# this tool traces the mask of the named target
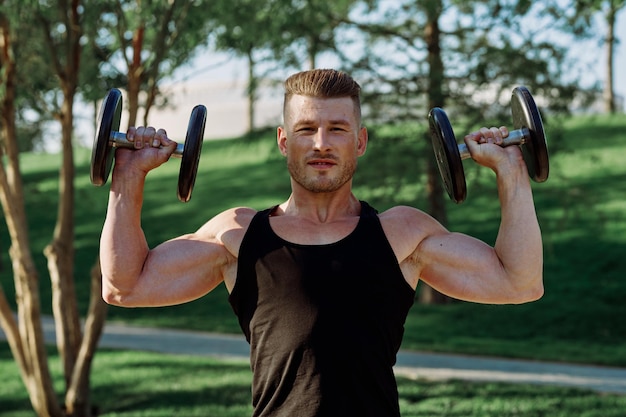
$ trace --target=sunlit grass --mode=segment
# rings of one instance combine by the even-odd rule
[[[626,330],[622,318],[626,316],[626,304],[621,300],[626,292],[626,197],[626,119],[622,114],[611,117],[582,117],[566,120],[562,126],[550,125],[548,131],[561,133],[549,138],[551,170],[548,182],[532,185],[545,247],[545,296],[538,302],[520,306],[485,306],[463,303],[441,306],[414,305],[407,320],[403,348],[608,364],[626,366]],[[274,132],[258,138],[205,142],[192,200],[184,205],[175,198],[180,162],[174,159],[151,173],[146,184],[143,225],[151,245],[181,234],[194,231],[215,214],[232,207],[245,206],[261,209],[284,201],[290,193],[284,158],[277,151]],[[414,128],[387,127],[372,130],[367,154],[360,161],[354,185],[356,195],[382,210],[397,204],[409,204],[423,209],[427,207],[424,169],[425,161],[433,154]],[[59,156],[26,154],[21,157],[33,255],[40,272],[43,310],[50,313],[50,286],[42,250],[50,240],[55,223]],[[94,188],[88,181],[89,150],[76,150],[76,277],[78,298],[82,311],[86,309],[88,298],[88,273],[97,255],[99,236],[106,209],[108,187]],[[221,285],[215,292],[193,303],[164,309],[131,309],[111,308],[108,318],[138,324],[240,333],[238,323],[228,304],[226,290]],[[492,244],[497,234],[499,211],[493,173],[466,160],[464,164],[468,183],[468,199],[462,204],[447,203],[450,230],[471,234]],[[2,250],[0,280],[9,299],[14,299],[5,225],[1,223],[0,230]]]
[[[91,399],[102,417],[185,417],[189,416],[216,417],[242,417],[251,415],[251,372],[246,361],[224,361],[203,357],[179,356],[142,352],[133,352],[104,349],[99,351],[94,360],[91,382]],[[401,411],[403,417],[437,417],[441,416],[476,417],[534,417],[538,416],[563,417],[581,416],[592,417],[621,417],[626,407],[626,396],[600,394],[580,389],[522,384],[492,383],[475,383],[464,381],[439,382],[398,378]],[[29,401],[7,347],[3,343],[0,347],[0,372],[3,382],[0,386],[0,417],[34,417]],[[51,356],[50,363],[58,392],[62,392],[63,384],[58,357],[52,348],[48,350]]]

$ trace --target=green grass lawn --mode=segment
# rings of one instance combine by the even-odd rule
[[[245,361],[218,361],[210,358],[167,355],[143,352],[118,351],[105,349],[98,352],[93,365],[91,399],[101,414],[108,417],[241,417],[251,415],[250,370]],[[601,394],[579,389],[521,384],[493,383],[475,383],[462,381],[433,382],[398,378],[401,411],[403,417],[584,417],[622,417],[626,408],[626,396]],[[7,346],[0,344],[0,374],[3,382],[0,386],[0,417],[35,417]],[[50,349],[51,369],[55,375],[59,392],[63,390],[63,379],[59,372],[60,364],[54,350]]]
[[[626,116],[581,117],[561,122],[545,119],[551,155],[551,172],[548,182],[533,185],[537,210],[543,232],[545,251],[545,295],[539,302],[518,306],[491,306],[458,302],[443,306],[414,305],[407,321],[403,348],[626,366],[626,303],[622,302],[626,289]],[[143,225],[151,245],[194,230],[220,211],[235,206],[249,206],[259,209],[281,202],[289,196],[289,183],[285,165],[270,134],[254,140],[209,141],[205,144],[192,200],[184,205],[175,198],[179,161],[171,161],[149,175],[146,190]],[[379,128],[372,131],[368,153],[361,160],[355,182],[355,193],[381,210],[397,204],[425,207],[426,193],[422,166],[431,153],[420,138],[420,128]],[[50,285],[42,249],[50,241],[56,215],[58,155],[24,154],[22,160],[32,249],[40,273],[43,311],[50,312]],[[78,298],[84,312],[88,302],[88,272],[97,255],[98,239],[105,213],[109,187],[97,188],[88,183],[89,150],[78,150],[76,156],[76,277]],[[156,309],[110,309],[109,319],[137,324],[239,333],[237,322],[227,302],[227,294],[222,285],[214,293],[186,305]],[[493,173],[467,160],[464,164],[468,181],[468,199],[462,205],[448,204],[449,229],[469,233],[493,244],[500,220]],[[3,221],[0,225],[1,258],[0,283],[10,299],[13,295],[6,229]]]

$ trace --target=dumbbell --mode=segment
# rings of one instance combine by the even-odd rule
[[[111,89],[105,97],[101,106],[97,125],[97,129],[92,148],[90,174],[92,185],[101,186],[105,184],[110,173],[114,155],[114,148],[123,148],[134,149],[134,143],[128,140],[125,134],[119,131],[122,107],[122,95],[119,89]],[[206,107],[197,104],[192,111],[187,130],[184,144],[178,144],[172,156],[181,158],[181,164],[179,174],[177,195],[180,201],[185,202],[190,200],[197,172],[204,134],[207,112]]]
[[[522,85],[514,89],[512,93],[511,104],[512,119],[514,128],[500,146],[505,146],[519,145],[530,176],[535,182],[543,182],[547,180],[549,171],[549,165],[547,145],[541,117],[534,100],[528,89]],[[463,202],[467,196],[466,183],[462,160],[472,158],[465,144],[458,145],[452,128],[446,113],[440,108],[436,107],[430,110],[428,118],[433,148],[436,160],[444,186],[451,199],[457,203]]]

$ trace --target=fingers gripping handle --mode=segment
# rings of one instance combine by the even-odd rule
[[[547,144],[540,113],[532,96],[527,88],[520,85],[513,90],[511,100],[511,113],[514,128],[499,146],[519,145],[530,176],[535,182],[543,182],[547,180],[549,172],[549,162]],[[462,160],[471,158],[466,144],[458,145],[451,125],[445,112],[440,107],[433,107],[428,116],[431,139],[436,163],[441,174],[443,185],[451,199],[457,203],[464,201],[467,192]]]
[[[498,146],[505,147],[516,145],[523,145],[528,140],[530,136],[528,128],[524,128],[511,131],[507,137],[503,139],[503,142]],[[471,158],[471,155],[466,144],[464,143],[458,145],[460,155],[462,160],[469,159]]]
[[[110,173],[114,158],[115,148],[122,148],[135,149],[135,143],[128,140],[127,134],[119,132],[122,107],[122,95],[120,90],[111,88],[103,100],[98,118],[96,132],[92,148],[90,172],[90,178],[93,185],[100,186],[105,184]],[[184,144],[178,144],[171,155],[181,159],[177,194],[180,201],[186,202],[190,199],[196,176],[201,152],[207,115],[207,108],[202,105],[196,105],[193,110],[190,117]]]
[[[112,131],[109,140],[110,146],[117,148],[136,149],[133,141],[129,141],[126,134],[122,132]],[[182,158],[184,150],[184,144],[178,143],[174,151],[172,156]],[[163,146],[159,146],[159,148],[163,148]]]

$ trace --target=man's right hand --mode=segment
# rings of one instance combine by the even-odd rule
[[[176,148],[177,143],[167,137],[167,132],[163,129],[156,130],[154,127],[145,127],[141,126],[136,128],[132,127],[129,128],[126,135],[128,140],[134,143],[135,150],[119,148],[116,151],[114,173],[126,173],[134,171],[139,172],[145,176],[149,171],[159,166],[168,160]]]

